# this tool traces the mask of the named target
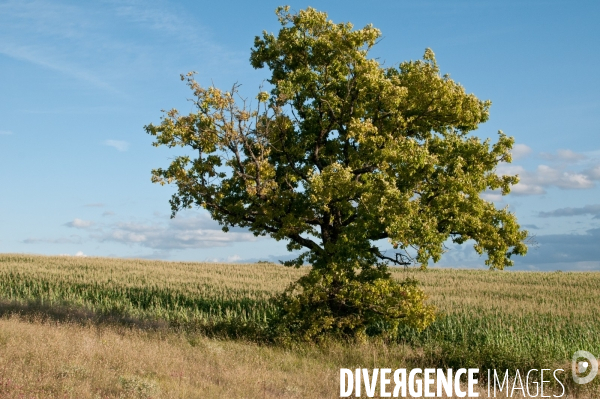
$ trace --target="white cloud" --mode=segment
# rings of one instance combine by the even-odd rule
[[[543,187],[536,185],[532,185],[521,182],[515,186],[511,187],[511,193],[517,195],[541,195],[546,193]]]
[[[539,165],[535,171],[527,171],[521,166],[515,165],[501,164],[497,170],[499,175],[519,175],[520,181],[517,185],[512,187],[511,192],[517,195],[537,195],[544,194],[547,187],[557,187],[563,189],[588,189],[594,187],[594,183],[590,177],[585,173],[569,171],[562,168],[555,168],[545,165]]]
[[[552,161],[571,162],[575,162],[583,160],[587,158],[586,155],[578,153],[568,149],[559,149],[556,154],[542,153],[539,155],[544,159]]]
[[[73,255],[65,253],[57,255],[60,256],[65,256],[69,257],[73,256],[78,257],[85,257],[88,255],[85,255],[82,251],[78,251]]]
[[[487,201],[494,202],[499,202],[503,200],[503,195],[499,192],[492,191],[488,191],[481,194],[480,193],[480,198],[481,198]]]
[[[568,171],[563,171],[544,165],[539,165],[535,173],[530,178],[535,182],[543,186],[549,186],[553,185],[565,189],[584,189],[593,187],[593,183],[585,174]]]
[[[2,130],[0,130],[0,135],[12,135],[13,133],[12,131]]]
[[[230,245],[234,242],[249,241],[254,241],[258,238],[246,230],[239,228],[232,228],[226,233],[222,231],[221,227],[206,214],[191,216],[179,215],[174,219],[169,219],[164,216],[153,222],[143,222],[133,221],[109,223],[96,223],[77,219],[65,225],[82,229],[89,229],[89,239],[101,242],[115,242],[127,245],[136,245],[161,251],[168,251],[178,249],[221,247]]]
[[[532,149],[528,146],[524,144],[515,144],[512,149],[512,152],[511,150],[513,160],[523,159],[524,158],[529,155],[532,151]]]
[[[125,141],[117,140],[106,140],[104,143],[105,145],[113,147],[119,151],[123,152],[128,150],[129,144],[129,143]]]
[[[74,234],[68,238],[63,237],[54,239],[36,238],[28,238],[22,242],[30,244],[40,243],[69,244],[93,241],[100,242],[114,242],[132,246],[139,246],[156,250],[163,254],[171,250],[220,247],[228,246],[235,242],[241,242],[256,241],[258,238],[246,230],[238,227],[231,228],[227,233],[222,231],[221,227],[206,214],[191,216],[179,215],[174,219],[160,216],[156,222],[139,222],[135,221],[108,223],[96,223],[92,221],[77,218],[63,225],[89,232],[85,238]],[[231,255],[229,260],[236,261],[240,259],[238,255]]]
[[[177,218],[166,223],[149,223],[125,222],[112,224],[102,229],[100,233],[94,234],[93,238],[103,242],[110,241],[131,245],[135,244],[154,249],[164,250],[219,247],[227,246],[234,242],[243,241],[255,241],[256,237],[251,233],[233,228],[225,234],[215,222],[202,217],[188,218],[181,217],[179,221]]]
[[[76,218],[72,221],[67,223],[65,223],[65,226],[84,229],[90,227],[94,224],[92,221],[88,221]]]
[[[595,187],[594,181],[600,180],[600,165],[598,165],[581,170],[591,163],[593,164],[597,158],[597,154],[592,152],[582,153],[577,153],[568,149],[560,149],[554,153],[541,153],[540,156],[545,159],[552,162],[550,165],[541,164],[533,171],[527,170],[521,166],[517,165],[502,164],[497,167],[498,174],[519,175],[520,182],[511,189],[511,193],[518,195],[538,195],[545,194],[548,187],[555,187],[566,190],[569,189],[587,189]],[[514,154],[516,159],[523,154],[527,154],[530,150],[528,146],[522,145],[518,149],[516,144],[517,151]],[[572,170],[574,166],[578,166],[580,170]]]

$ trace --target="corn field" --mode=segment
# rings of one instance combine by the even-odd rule
[[[267,263],[249,264],[230,264],[175,262],[79,257],[51,257],[27,255],[1,254],[0,259],[0,302],[2,313],[64,309],[87,312],[93,317],[162,323],[170,328],[202,332],[208,335],[235,336],[252,339],[257,337],[275,310],[269,299],[303,274],[307,269],[295,269]],[[491,272],[484,270],[430,269],[425,271],[393,269],[394,278],[413,277],[420,281],[440,313],[437,321],[422,333],[407,329],[401,331],[397,339],[399,343],[422,348],[423,359],[433,366],[524,369],[562,365],[568,370],[572,353],[581,349],[600,355],[600,273]]]
[[[0,255],[0,299],[6,303],[26,305],[33,309],[48,308],[83,309],[100,317],[134,318],[139,320],[164,322],[171,326],[206,329],[216,325],[243,326],[264,326],[274,309],[268,298],[301,275],[302,271],[266,264],[244,264],[186,263],[96,258],[50,257],[11,255]]]

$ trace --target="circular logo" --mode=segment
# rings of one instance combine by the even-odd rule
[[[574,353],[572,359],[572,376],[575,383],[580,384],[585,384],[591,382],[596,376],[598,372],[598,362],[596,358],[590,353],[586,351],[581,350]],[[589,373],[585,376],[579,376],[582,374],[586,373],[589,369]],[[585,361],[579,360],[583,358],[585,359]]]

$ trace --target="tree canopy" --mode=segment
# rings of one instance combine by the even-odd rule
[[[355,30],[351,23],[333,23],[325,13],[309,8],[294,14],[285,6],[276,11],[282,26],[277,35],[265,32],[255,39],[250,58],[253,67],[270,69],[269,92],[262,91],[253,99],[240,98],[237,84],[227,91],[199,85],[192,73],[181,76],[194,93],[195,110],[186,116],[175,110],[167,111],[160,124],[145,126],[146,131],[156,137],[155,145],[191,147],[195,156],[180,155],[165,169],[152,170],[152,182],[177,184],[177,191],[171,199],[172,214],[195,205],[206,209],[226,230],[232,226],[248,227],[255,235],[267,235],[279,240],[288,240],[288,250],[306,250],[292,264],[309,263],[322,274],[333,276],[328,284],[344,275],[347,280],[384,278],[386,263],[396,260],[379,246],[385,238],[397,251],[413,248],[417,262],[426,266],[430,260],[437,262],[444,252],[447,240],[460,244],[471,239],[478,254],[487,253],[487,266],[500,269],[512,265],[511,255],[525,255],[527,231],[521,230],[514,214],[480,197],[487,190],[500,190],[504,196],[519,179],[515,176],[499,176],[495,171],[500,162],[511,162],[512,138],[499,131],[496,143],[480,139],[470,133],[489,118],[490,101],[481,101],[448,76],[441,74],[433,52],[427,48],[422,60],[404,62],[389,67],[368,56],[382,34],[371,25]]]

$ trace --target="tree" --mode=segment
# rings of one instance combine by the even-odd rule
[[[355,31],[350,23],[335,24],[327,19],[327,14],[308,8],[293,15],[286,6],[276,10],[282,27],[277,36],[265,32],[255,40],[250,59],[252,66],[271,70],[270,92],[260,92],[254,101],[240,98],[237,84],[229,91],[202,87],[191,73],[181,76],[194,93],[195,112],[183,116],[176,110],[167,111],[160,124],[145,126],[146,131],[157,138],[153,145],[190,147],[196,156],[177,156],[167,169],[152,170],[153,183],[176,183],[177,189],[170,202],[173,217],[179,210],[195,206],[204,207],[226,232],[230,226],[246,227],[254,233],[288,241],[288,250],[306,250],[288,265],[312,264],[311,273],[288,289],[281,299],[284,322],[309,339],[331,329],[352,335],[361,334],[381,321],[395,327],[403,320],[423,329],[432,319],[432,309],[423,304],[424,295],[412,282],[396,283],[390,279],[387,264],[397,259],[382,250],[379,241],[385,239],[397,250],[415,249],[415,259],[425,267],[429,260],[439,261],[448,240],[460,244],[473,239],[476,252],[488,254],[487,266],[499,269],[512,265],[511,255],[525,255],[527,232],[520,229],[514,214],[480,197],[481,192],[500,189],[504,196],[519,179],[515,176],[498,176],[495,169],[500,162],[510,162],[513,139],[500,132],[496,144],[469,134],[488,119],[491,102],[480,100],[446,75],[441,75],[432,50],[427,49],[422,60],[401,63],[398,67],[387,67],[367,55],[380,36],[380,31],[370,25]]]

